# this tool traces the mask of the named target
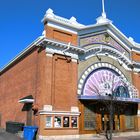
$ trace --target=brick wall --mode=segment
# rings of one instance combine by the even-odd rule
[[[132,58],[134,61],[138,61],[139,63],[140,59],[140,53],[132,52]]]
[[[139,99],[140,97],[140,83],[139,85],[140,81],[140,74],[138,73],[134,73],[132,72],[133,85],[138,89],[139,93]],[[132,52],[132,60],[138,62],[140,62],[140,53]],[[139,108],[140,110],[140,106],[139,104]]]
[[[52,93],[52,103],[54,107],[55,110],[65,110],[70,111],[71,107],[71,106],[75,106],[79,105],[77,103],[77,63],[73,63],[70,58],[58,55],[55,55],[53,59],[53,85],[52,83],[53,88]]]
[[[76,45],[78,44],[77,41],[78,43],[77,36],[78,35],[70,33],[62,30],[58,29],[45,25],[46,37],[52,39],[59,41],[65,42],[66,43],[71,42],[71,44]]]
[[[66,110],[70,111],[71,106],[78,106],[77,101],[77,63],[72,62],[70,58],[55,54],[53,57],[47,57],[46,64],[47,62],[46,68],[47,66],[46,73],[46,90],[47,96],[49,96],[50,97],[45,100],[49,100],[48,103],[50,103],[53,107],[53,109],[58,110]],[[51,27],[46,24],[45,26],[46,36],[47,38],[56,40],[62,42],[68,43],[69,42],[74,45],[77,45],[77,35],[69,32]],[[41,96],[44,97],[46,96]]]
[[[53,105],[53,109],[58,110],[66,110],[70,111],[71,106],[78,106],[77,103],[77,63],[71,61],[71,58],[67,58],[63,56],[55,54],[50,57],[46,56],[45,49],[38,51],[40,49],[36,48],[29,53],[21,59],[17,61],[7,69],[0,75],[0,105],[1,123],[2,127],[5,127],[5,122],[8,121],[26,122],[27,111],[22,111],[24,104],[18,103],[19,99],[29,95],[33,96],[35,100],[34,105],[39,109],[43,109],[43,105]],[[77,35],[66,32],[61,31],[50,27],[44,27],[47,31],[46,37],[49,38],[64,42],[70,42],[75,45],[77,44]],[[39,117],[37,113],[33,118],[33,124],[39,125]]]
[[[34,96],[35,96],[36,92],[36,69],[37,56],[37,52],[35,49],[34,51],[30,53],[30,54],[7,70],[0,76],[0,112],[2,115],[2,121],[1,123],[3,128],[5,126],[5,122],[8,121],[14,121],[25,122],[26,120],[26,113],[28,112],[22,111],[23,105],[24,104],[18,103],[18,101],[19,99],[31,94]]]

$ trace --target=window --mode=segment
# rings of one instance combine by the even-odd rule
[[[54,119],[54,127],[56,128],[60,128],[61,126],[61,117],[59,116],[55,116]]]
[[[69,117],[63,117],[63,127],[69,127]]]
[[[51,128],[52,126],[52,117],[51,116],[47,116],[46,119],[46,128]]]
[[[85,106],[84,111],[84,129],[87,130],[95,130],[96,128],[96,113],[94,111],[94,106],[87,105],[89,106]]]
[[[126,129],[134,129],[134,116],[128,115],[126,117],[125,115],[126,119],[125,123]]]
[[[51,115],[53,116],[46,116],[45,128],[58,128],[56,129],[60,128],[58,129],[65,128],[70,128],[70,129],[74,128],[78,128],[78,117],[76,116],[65,116],[61,115],[63,116],[59,115],[58,116],[56,115],[57,116]]]
[[[77,128],[77,117],[71,117],[71,127],[73,128]]]

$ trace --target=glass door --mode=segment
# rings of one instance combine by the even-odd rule
[[[109,115],[107,114],[101,114],[101,130],[102,132],[110,129],[110,124]],[[113,115],[113,131],[117,131],[120,130],[120,115]]]

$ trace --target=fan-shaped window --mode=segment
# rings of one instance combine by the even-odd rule
[[[100,95],[104,96],[112,94],[114,94],[114,96],[119,97],[129,97],[129,95],[127,87],[125,85],[124,81],[122,81],[118,73],[111,69],[107,68],[99,68],[94,71],[88,76],[86,81],[85,82],[84,88],[83,91],[83,95],[92,96]]]

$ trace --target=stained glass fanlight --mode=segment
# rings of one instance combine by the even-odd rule
[[[122,81],[119,75],[119,74],[114,71],[113,70],[104,68],[105,69],[98,69],[92,72],[88,77],[85,83],[83,90],[83,95],[88,96],[95,96],[100,95],[104,96],[112,94],[115,96],[120,97],[129,97],[128,89],[127,88],[124,82],[125,81]]]

